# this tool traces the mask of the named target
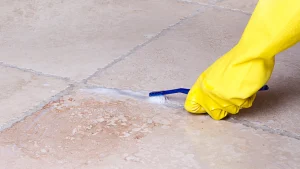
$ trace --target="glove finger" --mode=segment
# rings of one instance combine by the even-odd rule
[[[225,110],[223,106],[219,104],[221,101],[221,104],[223,100],[219,99],[217,100],[216,101],[214,97],[210,97],[210,95],[208,94],[204,94],[202,98],[203,99],[201,103],[202,106],[211,117],[215,120],[220,120],[227,116],[228,112]]]
[[[188,111],[188,112],[197,114],[206,113],[205,109],[196,101],[194,100],[186,100],[184,107],[185,107],[186,111]]]
[[[250,108],[253,104],[254,101],[256,97],[256,94],[253,95],[247,99],[245,101],[241,106],[241,108]]]
[[[233,112],[237,112],[238,110],[237,106],[230,106],[224,107],[222,108],[219,104],[206,94],[199,88],[199,90],[191,90],[191,91],[188,96],[185,103],[185,108],[188,112],[192,113],[196,113],[198,114],[203,113],[207,113],[215,120],[220,120],[222,119],[228,115],[228,112],[226,111]]]
[[[201,88],[201,79],[202,77],[200,76],[190,90],[187,96],[184,107],[185,107],[186,110],[191,113],[206,113],[205,109],[201,106],[201,103],[203,95],[204,94]]]
[[[220,120],[227,116],[228,114],[229,113],[222,109],[213,109],[215,110],[207,111],[207,113],[215,120]]]

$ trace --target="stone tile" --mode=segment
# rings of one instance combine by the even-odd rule
[[[68,86],[66,82],[62,80],[59,80],[49,77],[38,76],[31,73],[25,72],[12,68],[8,68],[0,67],[0,86],[1,90],[0,95],[0,130],[10,126],[14,122],[19,120],[26,116],[28,111],[36,107],[44,101],[49,99],[64,89]]]
[[[187,168],[238,169],[243,168],[247,169],[258,168],[297,168],[300,164],[300,150],[296,148],[300,146],[300,141],[295,139],[248,128],[242,125],[223,121],[215,121],[206,116],[195,116],[187,113],[182,110],[161,104],[154,104],[138,93],[130,93],[131,96],[139,97],[139,99],[119,94],[108,90],[90,89],[81,89],[56,101],[50,103],[42,109],[6,130],[0,133],[0,165],[5,168],[65,168],[105,168],[109,169],[118,168],[129,168],[136,169],[140,168],[177,169]]]
[[[300,111],[300,88],[298,88],[300,81],[299,66],[300,68],[300,61],[299,57],[300,53],[300,44],[295,46],[284,52],[283,52],[276,57],[276,62],[273,74],[268,84],[270,86],[270,90],[267,92],[263,92],[259,93],[257,98],[252,108],[244,110],[236,117],[239,120],[246,120],[251,122],[257,126],[266,126],[282,132],[287,132],[291,134],[296,135],[300,138],[300,125],[298,122],[300,119],[299,113]]]
[[[250,16],[240,13],[215,9],[207,9],[195,17],[188,20],[168,32],[163,36],[147,45],[124,60],[116,64],[100,74],[92,78],[89,83],[111,88],[116,88],[136,90],[159,90],[182,87],[190,88],[194,83],[197,78],[208,66],[234,46],[238,41]]]
[[[69,77],[74,80],[80,80],[94,73],[98,68],[102,68],[117,58],[126,53],[136,46],[147,41],[151,37],[183,18],[195,12],[197,5],[188,4],[171,0],[140,0],[136,1],[132,0],[103,1],[85,0],[73,1],[69,0],[59,1],[46,0],[48,1],[36,2],[27,1],[17,2],[5,1],[1,2],[0,12],[4,15],[0,15],[0,39],[1,37],[0,61],[20,67],[32,69],[41,72],[58,76]]]

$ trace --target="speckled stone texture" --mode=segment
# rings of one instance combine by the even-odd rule
[[[1,133],[0,144],[0,149],[9,155],[0,157],[3,161],[0,164],[6,168],[37,168],[41,167],[52,168],[152,168],[171,168],[175,169],[188,168],[263,168],[267,166],[272,169],[280,166],[284,168],[297,168],[300,161],[300,150],[294,147],[300,146],[299,140],[248,128],[242,125],[223,121],[213,121],[207,116],[193,116],[169,105],[158,105],[150,103],[148,99],[137,99],[127,96],[114,94],[110,97],[106,96],[110,93],[97,92],[97,89],[81,89],[70,95],[66,95],[62,98],[46,105],[39,111],[28,117],[23,121],[16,124],[11,128]]]

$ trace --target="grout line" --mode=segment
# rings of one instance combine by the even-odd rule
[[[151,99],[148,95],[150,91],[144,90],[138,90],[124,89],[112,88],[102,87],[95,85],[85,84],[84,86],[80,86],[84,88],[83,91],[87,91],[97,93],[104,94],[102,95],[107,95],[111,97],[118,97],[122,96],[140,101],[147,101],[150,103],[155,104],[162,105],[166,107],[171,108],[181,109],[183,108],[183,104],[175,100],[171,100],[167,97],[169,96],[158,96],[154,99],[155,98]]]
[[[36,75],[41,76],[55,78],[61,80],[67,81],[69,82],[73,82],[70,78],[66,77],[63,77],[55,75],[47,74],[37,71],[33,70],[34,69],[21,68],[17,66],[8,64],[3,62],[0,62],[0,66],[7,68],[17,69],[18,70],[24,72],[32,73]]]
[[[9,128],[21,121],[25,119],[26,117],[31,115],[36,112],[43,109],[43,107],[53,101],[55,101],[62,97],[63,96],[68,94],[71,93],[76,86],[71,84],[66,88],[62,90],[58,93],[52,96],[48,99],[42,102],[38,105],[30,109],[23,113],[21,117],[18,117],[7,122],[3,125],[0,126],[0,133],[4,130]]]
[[[170,25],[166,28],[163,29],[158,33],[154,36],[143,43],[140,44],[136,46],[127,52],[111,62],[103,68],[100,68],[95,72],[93,74],[82,80],[82,83],[86,84],[89,80],[95,76],[100,74],[104,71],[108,69],[118,63],[122,61],[137,51],[141,49],[150,43],[156,40],[162,36],[163,36],[170,30],[181,24],[185,21],[198,15],[201,11],[201,9],[197,9],[195,13],[184,17],[184,18],[174,24]]]
[[[300,135],[298,135],[294,133],[284,130],[278,129],[274,129],[268,126],[264,125],[256,125],[253,123],[247,120],[238,120],[232,117],[227,120],[228,121],[234,123],[241,124],[247,127],[257,130],[261,130],[272,134],[276,134],[279,135],[284,136],[298,140],[300,140]]]

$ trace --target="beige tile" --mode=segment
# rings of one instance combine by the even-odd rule
[[[59,1],[48,0],[39,2],[24,1],[20,2],[2,1],[0,9],[1,13],[0,17],[1,21],[0,36],[1,40],[0,61],[21,67],[33,69],[44,73],[66,77],[70,77],[74,80],[80,80],[94,73],[98,68],[102,68],[115,59],[128,52],[136,46],[147,41],[150,37],[155,35],[170,25],[177,23],[183,18],[193,13],[200,6],[169,0],[148,0],[144,1],[140,0],[136,1],[132,0],[103,1],[85,0],[73,1],[69,0]]]
[[[4,128],[8,127],[13,123],[21,119],[28,114],[26,112],[36,107],[44,101],[49,99],[64,89],[68,86],[66,82],[62,80],[58,80],[50,77],[44,77],[35,75],[31,73],[25,72],[20,71],[13,68],[6,68],[0,67],[0,86],[1,90],[0,95],[0,131]]]
[[[257,126],[267,126],[276,130],[284,132],[287,131],[292,134],[297,135],[300,139],[300,125],[298,122],[300,119],[299,113],[300,111],[300,90],[299,86],[300,82],[300,76],[299,72],[300,62],[299,55],[300,57],[300,44],[280,54],[276,58],[276,63],[274,71],[270,80],[267,84],[271,87],[269,91],[260,93],[257,98],[253,107],[247,110],[243,110],[237,117],[237,119],[242,120],[246,120],[251,122]]]
[[[131,93],[131,95],[140,96],[140,99],[136,99],[105,90],[91,89],[82,89],[71,95],[65,96],[57,101],[50,103],[41,110],[28,117],[22,122],[16,124],[11,128],[0,133],[0,165],[5,168],[80,168],[130,168],[134,169],[143,168],[174,169],[191,168],[196,169],[203,168],[222,169],[283,168],[297,168],[300,164],[300,150],[294,147],[300,147],[300,141],[295,139],[272,134],[224,121],[215,121],[205,116],[194,116],[185,112],[181,109],[177,109],[158,104],[153,104],[137,93]]]
[[[90,84],[95,84],[107,87],[137,90],[158,90],[182,87],[190,88],[198,77],[208,66],[234,46],[238,41],[243,31],[249,17],[245,14],[215,9],[209,9],[171,30],[163,36],[149,44],[129,57],[96,76],[89,81]]]

